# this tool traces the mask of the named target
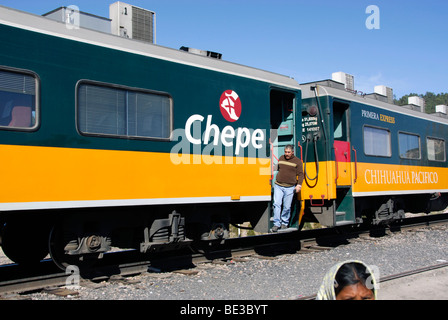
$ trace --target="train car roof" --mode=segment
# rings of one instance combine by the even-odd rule
[[[315,92],[310,87],[317,86],[317,91],[319,96],[330,96],[348,101],[354,101],[359,103],[376,107],[390,111],[411,116],[445,124],[448,124],[448,118],[444,118],[436,115],[409,109],[403,106],[399,106],[375,99],[366,95],[360,95],[355,92],[347,91],[342,83],[337,82],[333,80],[321,80],[323,81],[318,81],[301,84],[302,94],[303,99],[315,97]]]
[[[287,76],[218,59],[203,56],[136,40],[128,39],[111,34],[84,28],[68,28],[64,23],[46,18],[41,16],[6,7],[0,5],[0,24],[23,29],[62,38],[132,53],[182,64],[253,79],[296,90],[300,90],[300,86],[298,82],[292,78]]]

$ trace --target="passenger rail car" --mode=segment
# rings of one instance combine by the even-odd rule
[[[446,141],[448,134],[448,120],[390,104],[345,90],[343,84],[329,80],[300,85],[289,77],[220,60],[81,28],[69,28],[63,23],[0,6],[0,154],[2,183],[0,189],[0,233],[3,252],[15,262],[26,264],[38,262],[49,253],[59,267],[97,260],[114,247],[136,249],[143,253],[187,246],[193,242],[218,243],[229,237],[229,226],[249,222],[256,232],[267,233],[272,225],[271,216],[272,183],[275,179],[274,165],[288,143],[294,145],[296,155],[302,159],[305,177],[301,193],[295,199],[289,231],[300,229],[305,221],[313,221],[329,227],[359,224],[364,221],[378,224],[403,218],[405,212],[427,212],[445,209],[448,204],[448,175]]]
[[[267,232],[271,197],[270,130],[279,128],[284,121],[292,125],[284,136],[295,144],[296,130],[300,133],[301,117],[295,111],[301,100],[300,85],[288,77],[219,60],[86,29],[67,28],[64,24],[38,16],[0,6],[0,147],[2,174],[0,194],[0,219],[3,251],[13,260],[20,263],[37,262],[49,253],[57,264],[63,267],[80,261],[99,258],[112,247],[135,248],[145,252],[187,244],[192,240],[219,240],[228,236],[229,225],[250,221],[254,227]]]
[[[304,153],[305,180],[301,198],[306,200],[306,219],[319,222],[326,226],[336,226],[359,223],[365,219],[376,224],[404,218],[404,212],[416,213],[444,210],[448,203],[448,175],[446,141],[448,134],[448,119],[439,116],[426,114],[406,107],[396,106],[383,101],[380,96],[361,95],[345,90],[344,84],[331,80],[302,84],[303,101],[302,106],[302,141]]]

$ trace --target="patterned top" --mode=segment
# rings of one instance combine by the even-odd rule
[[[293,155],[292,155],[290,159],[286,159],[284,155],[282,155],[279,160],[278,165],[278,172],[275,184],[285,187],[291,187],[297,185],[297,184],[302,185],[304,177],[303,173],[303,169],[301,160]]]

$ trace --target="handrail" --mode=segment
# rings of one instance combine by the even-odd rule
[[[321,206],[324,206],[325,202],[325,195],[321,195],[322,201],[321,203],[313,203],[313,195],[311,195],[309,196],[310,200],[310,205],[315,207],[319,206],[323,207]]]
[[[271,184],[274,176],[274,157],[277,161],[278,163],[279,159],[275,156],[274,151],[274,146],[272,142],[271,143],[271,138],[269,138],[269,141],[271,153]]]
[[[335,160],[336,174],[335,183],[337,186],[337,182],[339,177],[338,165],[337,154],[336,155],[337,151],[337,149],[334,145],[333,148],[335,151]]]
[[[303,148],[300,143],[299,141],[298,144],[299,149],[300,147],[300,153],[302,163],[303,161]]]
[[[358,182],[357,181],[358,175],[357,158],[357,153],[356,149],[352,146],[352,151],[356,152],[355,153],[355,176],[354,183]]]

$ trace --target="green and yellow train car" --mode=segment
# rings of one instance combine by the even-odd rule
[[[301,116],[300,111],[301,95],[299,83],[288,77],[228,62],[82,28],[68,28],[63,23],[0,6],[0,151],[1,167],[0,214],[3,250],[14,261],[24,263],[38,261],[49,252],[58,264],[64,266],[89,257],[96,259],[113,247],[136,248],[145,253],[170,244],[176,247],[193,240],[221,239],[228,236],[228,225],[250,221],[255,228],[267,231],[269,226],[269,209],[271,198],[271,178],[270,145],[271,131],[279,128],[285,121],[292,126],[285,136],[296,145],[296,137],[300,130]]]
[[[305,181],[301,199],[306,201],[306,216],[326,226],[335,226],[357,224],[366,219],[370,222],[377,224],[404,218],[405,212],[418,213],[444,210],[448,204],[448,174],[446,142],[448,138],[448,119],[439,115],[426,114],[409,106],[401,107],[386,102],[384,96],[358,94],[345,89],[344,84],[331,80],[302,84],[303,103],[302,108],[302,138],[304,153]]]

